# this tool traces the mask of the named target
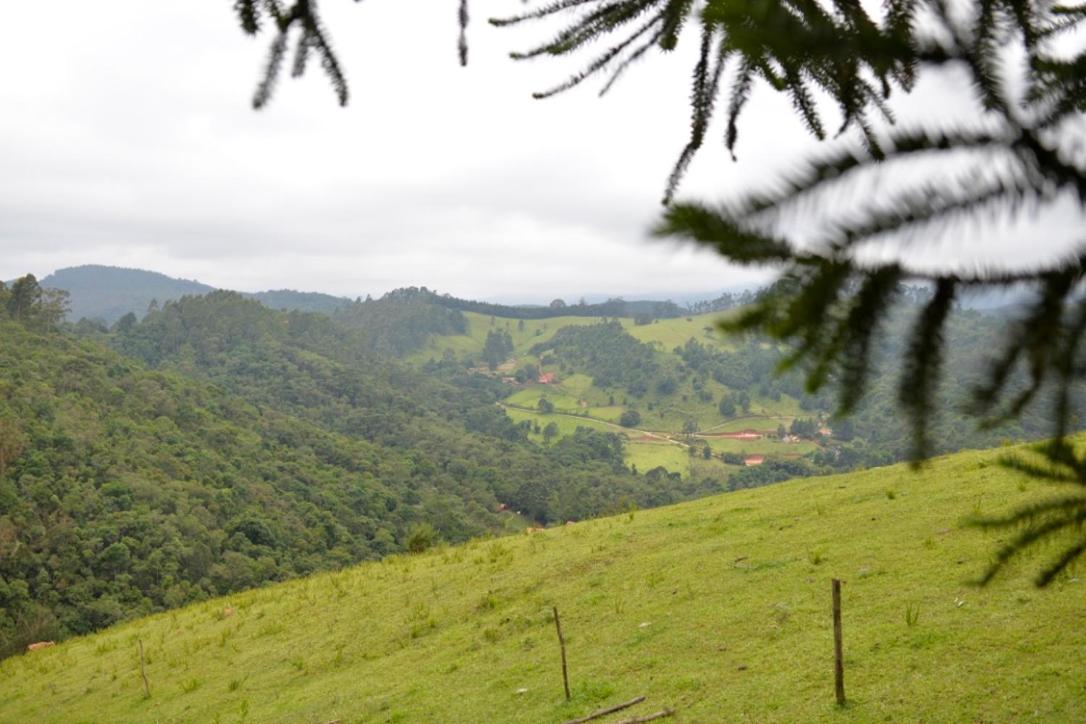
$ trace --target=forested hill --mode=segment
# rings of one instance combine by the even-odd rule
[[[251,293],[243,293],[243,296],[254,299],[272,309],[322,313],[327,314],[332,314],[350,304],[350,300],[345,298],[317,292],[306,292],[284,289],[282,290],[273,290]]]
[[[32,640],[59,638],[201,598],[412,548],[536,524],[664,503],[707,492],[691,482],[633,474],[624,466],[622,437],[588,429],[546,448],[535,445],[494,404],[494,382],[455,368],[420,371],[367,353],[364,341],[323,316],[273,311],[233,293],[219,292],[166,304],[142,322],[122,325],[110,335],[81,339],[54,330],[55,309],[23,309],[12,319],[0,287],[0,601],[0,653],[11,653]]]
[[[616,297],[600,303],[588,303],[583,300],[575,303],[569,303],[557,298],[547,305],[507,305],[463,299],[446,294],[439,294],[424,287],[409,287],[395,290],[376,300],[368,298],[364,301],[357,301],[355,307],[344,311],[348,316],[353,314],[372,315],[366,306],[383,306],[387,309],[389,304],[412,303],[418,305],[431,305],[461,312],[470,312],[512,319],[547,319],[566,316],[579,317],[623,317],[672,318],[681,316],[688,311],[670,301],[636,300],[631,302]],[[733,298],[729,295],[724,295],[719,301]]]
[[[160,303],[187,295],[201,294],[214,290],[211,286],[195,281],[173,278],[157,272],[97,265],[86,265],[58,270],[39,281],[42,287],[66,290],[69,294],[70,309],[69,318],[76,321],[82,318],[101,320],[109,325],[131,312],[142,316],[153,302]]]
[[[87,265],[57,270],[40,281],[41,287],[68,291],[70,308],[67,318],[73,321],[85,319],[111,325],[129,313],[141,318],[151,309],[186,295],[198,295],[210,292],[216,288],[197,281],[174,278],[157,272],[100,265]],[[350,303],[348,299],[321,293],[286,290],[275,290],[244,294],[274,309],[308,311],[330,314]]]

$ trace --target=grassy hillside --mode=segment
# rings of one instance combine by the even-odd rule
[[[1066,575],[1044,592],[1032,588],[1025,570],[982,590],[966,583],[981,571],[997,540],[959,524],[970,514],[1002,511],[1036,497],[1041,491],[994,464],[997,452],[968,453],[937,460],[919,475],[900,466],[728,494],[686,504],[407,556],[194,605],[0,663],[0,721],[132,721],[555,722],[643,694],[639,714],[673,707],[680,721],[1072,721],[1086,718],[1081,666],[1086,601],[1079,578]],[[839,712],[833,703],[830,577],[843,577],[847,707]],[[573,702],[563,700],[551,606],[559,606],[569,649]],[[143,697],[137,642],[145,646],[151,697]]]

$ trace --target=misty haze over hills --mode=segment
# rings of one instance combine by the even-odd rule
[[[160,304],[189,295],[203,295],[218,288],[195,280],[175,278],[159,272],[102,265],[84,265],[59,269],[40,280],[42,287],[66,290],[70,295],[70,310],[67,316],[70,321],[82,319],[99,320],[110,325],[130,312],[142,318],[153,303]],[[283,289],[254,292],[242,292],[243,296],[256,299],[269,308],[330,314],[350,303],[351,299],[319,292]],[[1022,298],[1021,291],[1012,290],[972,295],[962,299],[961,306],[968,309],[995,309],[1013,304]],[[673,314],[681,307],[688,308],[713,299],[717,295],[681,293],[657,298],[675,304]],[[491,303],[509,306],[528,307],[545,306],[550,300],[542,300],[532,303],[496,297]],[[580,299],[591,305],[603,303],[610,298],[601,294],[585,294]],[[636,314],[644,304],[651,304],[652,300],[644,302],[627,302],[630,314]],[[739,294],[753,290],[748,287],[725,288],[720,294]],[[572,304],[579,300],[565,300]]]
[[[85,265],[60,269],[40,280],[42,287],[66,290],[70,295],[69,321],[75,321],[84,318],[112,324],[130,312],[141,318],[153,303],[161,304],[188,295],[201,295],[218,289],[198,281],[174,278],[159,272],[102,265]],[[323,293],[284,289],[242,294],[274,309],[325,313],[329,314],[349,303],[350,299]],[[712,294],[681,294],[668,299],[681,307],[714,298]],[[494,303],[511,306],[531,307],[546,306],[550,299],[526,304],[521,300],[495,299]],[[580,298],[589,304],[598,304],[612,297],[600,294],[587,294]],[[735,288],[726,291],[734,293],[747,290]],[[627,302],[635,307],[635,313],[637,302]],[[572,304],[579,300],[565,300]]]
[[[201,295],[216,290],[212,286],[193,280],[177,279],[158,272],[101,265],[87,265],[57,270],[40,281],[42,287],[67,290],[70,295],[69,320],[95,319],[111,324],[130,312],[142,317],[152,303],[161,304],[188,295]],[[290,290],[277,290],[245,294],[272,308],[329,313],[347,303],[347,299],[314,292],[297,292]]]

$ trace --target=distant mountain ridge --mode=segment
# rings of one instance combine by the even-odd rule
[[[70,293],[70,319],[99,319],[110,324],[130,312],[143,316],[153,300],[161,303],[188,295],[199,295],[211,291],[215,288],[193,280],[177,279],[157,272],[100,265],[87,265],[58,270],[39,281],[44,288],[64,289]]]
[[[198,281],[171,277],[160,272],[103,265],[84,265],[57,270],[39,281],[43,287],[68,291],[70,298],[69,321],[84,319],[97,320],[111,325],[130,312],[142,319],[154,302],[159,306],[187,295],[202,295],[220,289]],[[398,301],[408,297],[456,311],[468,311],[515,319],[543,319],[558,316],[676,318],[693,312],[718,311],[732,307],[744,300],[744,296],[725,293],[713,300],[704,300],[683,307],[671,301],[610,299],[596,303],[554,301],[548,305],[510,305],[463,299],[435,292],[424,287],[396,289],[384,296]],[[333,314],[347,309],[353,302],[348,298],[322,293],[283,289],[241,293],[245,297],[254,299],[272,309]]]
[[[189,295],[204,295],[218,288],[197,281],[175,278],[158,272],[101,265],[85,265],[58,270],[39,281],[43,287],[66,290],[70,296],[70,311],[67,317],[73,321],[85,318],[112,324],[127,314],[132,313],[139,317],[144,316],[154,301],[159,305]],[[348,299],[321,293],[286,290],[273,290],[242,294],[274,309],[330,313],[350,303]]]

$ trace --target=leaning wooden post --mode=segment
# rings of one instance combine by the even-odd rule
[[[842,706],[846,703],[844,685],[843,645],[842,632],[841,595],[841,581],[837,579],[832,579],[832,598],[835,654],[835,689],[837,705]]]
[[[146,698],[150,698],[149,681],[146,674],[145,667],[144,649],[143,648],[142,639],[138,639],[139,652],[140,656],[140,670]]]
[[[571,698],[570,688],[569,686],[566,653],[564,638],[562,632],[558,610],[555,605],[553,608],[554,619],[556,626],[557,634],[560,646],[562,666],[562,672],[565,696],[568,702]]]

